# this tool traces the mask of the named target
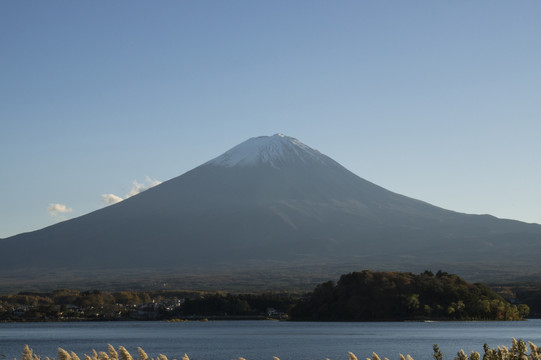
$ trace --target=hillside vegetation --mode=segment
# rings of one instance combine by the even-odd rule
[[[429,271],[416,275],[408,272],[375,272],[366,270],[342,275],[337,283],[328,281],[316,286],[312,292],[302,296],[298,293],[276,292],[266,292],[247,294],[213,292],[179,291],[119,292],[59,290],[48,293],[38,293],[26,292],[15,295],[0,295],[0,321],[58,321],[81,320],[161,320],[184,319],[257,319],[274,318],[307,321],[371,321],[394,320],[519,320],[528,315],[530,309],[526,304],[512,305],[486,285],[469,283],[455,275],[439,271],[435,275]]]
[[[290,311],[290,318],[294,320],[327,321],[364,321],[387,320],[428,319],[468,320],[520,320],[529,314],[528,305],[511,305],[487,286],[483,284],[470,284],[456,275],[440,271],[435,275],[429,271],[417,275],[406,272],[374,272],[366,270],[343,275],[336,284],[330,281],[318,285],[313,292],[299,301]]]
[[[239,319],[249,317],[253,319],[281,318],[300,296],[287,293],[278,293],[266,292],[255,294],[231,294],[190,291],[108,292],[100,291],[57,290],[49,293],[35,293],[25,292],[14,295],[0,295],[0,321],[62,321],[85,320],[160,320],[212,318],[219,319]]]

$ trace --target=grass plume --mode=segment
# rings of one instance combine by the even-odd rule
[[[137,348],[138,354],[138,360],[149,360],[149,358],[145,351],[140,347]]]
[[[58,348],[58,360],[71,360],[71,357],[69,353],[65,350],[61,348]]]
[[[110,343],[108,346],[108,348],[109,356],[111,360],[119,360],[118,354],[115,349]]]
[[[463,350],[458,351],[453,360],[541,360],[541,348],[530,342],[527,343],[522,340],[512,339],[512,343],[510,348],[502,345],[495,348],[491,348],[485,343],[483,347],[485,353],[481,356],[478,352],[472,351],[469,355]],[[91,357],[85,354],[82,360],[134,360],[126,348],[120,346],[117,351],[112,345],[108,345],[108,352],[99,352],[92,350]],[[21,360],[49,360],[34,353],[30,347],[26,345],[21,354]],[[73,352],[69,353],[62,348],[58,348],[58,355],[56,360],[80,360],[77,354]],[[137,347],[138,355],[137,360],[169,360],[166,355],[160,354],[154,359],[149,357],[141,347]],[[436,343],[433,347],[433,356],[434,360],[444,360],[444,356]],[[371,356],[366,358],[368,360],[382,360],[374,351]],[[413,360],[412,356],[399,354],[399,360]],[[348,360],[359,360],[353,352],[348,352]],[[190,360],[186,353],[181,358],[181,360]],[[277,357],[273,356],[271,360],[281,360]],[[239,356],[238,360],[247,360]],[[387,357],[383,360],[389,360]]]
[[[129,352],[122,346],[120,346],[119,349],[119,359],[122,360],[133,360],[133,359]]]

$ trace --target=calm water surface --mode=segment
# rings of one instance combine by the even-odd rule
[[[72,323],[26,323],[0,324],[0,359],[19,358],[25,343],[42,356],[56,357],[58,346],[76,353],[82,358],[82,354],[90,354],[92,350],[106,351],[108,344],[126,347],[135,358],[138,346],[142,347],[151,358],[161,353],[172,359],[179,359],[186,352],[192,360],[228,360],[243,357],[249,360],[272,359],[272,355],[284,360],[318,359],[347,360],[347,351],[355,353],[359,359],[370,357],[373,351],[392,360],[398,359],[400,353],[409,354],[416,360],[432,360],[432,345],[438,343],[446,359],[452,359],[460,349],[481,351],[484,341],[492,345],[510,345],[512,336],[541,345],[541,320],[529,320],[521,322],[430,322],[336,323],[307,323],[264,321],[236,321],[172,323],[162,322],[94,322]]]

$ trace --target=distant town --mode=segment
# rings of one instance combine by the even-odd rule
[[[49,293],[21,293],[14,295],[6,295],[0,296],[0,321],[9,322],[52,321],[116,321],[139,320],[171,320],[175,321],[188,320],[265,319],[274,319],[283,320],[287,319],[286,310],[294,303],[294,296],[287,294],[227,295],[218,293],[208,294],[193,292],[124,292],[110,293],[97,290],[80,292],[73,290],[59,290]],[[271,304],[276,307],[268,307],[264,304]]]

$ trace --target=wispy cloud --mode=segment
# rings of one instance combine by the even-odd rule
[[[59,217],[64,214],[69,213],[73,211],[73,209],[68,207],[64,204],[56,203],[50,203],[49,207],[47,209],[50,215],[55,217]]]
[[[113,194],[103,194],[101,195],[102,199],[102,203],[103,202],[108,205],[111,205],[119,202],[123,200],[123,198]]]
[[[145,183],[139,183],[135,180],[133,181],[133,185],[129,193],[127,194],[125,198],[129,198],[130,197],[138,194],[148,189],[157,185],[161,184],[161,181],[154,179],[153,179],[146,175],[145,179]]]
[[[135,180],[134,179],[132,187],[130,190],[123,198],[117,195],[109,193],[110,194],[101,194],[102,200],[106,205],[110,205],[115,204],[121,201],[136,195],[150,188],[158,185],[162,183],[160,180],[153,179],[146,175],[144,183],[140,183]]]

